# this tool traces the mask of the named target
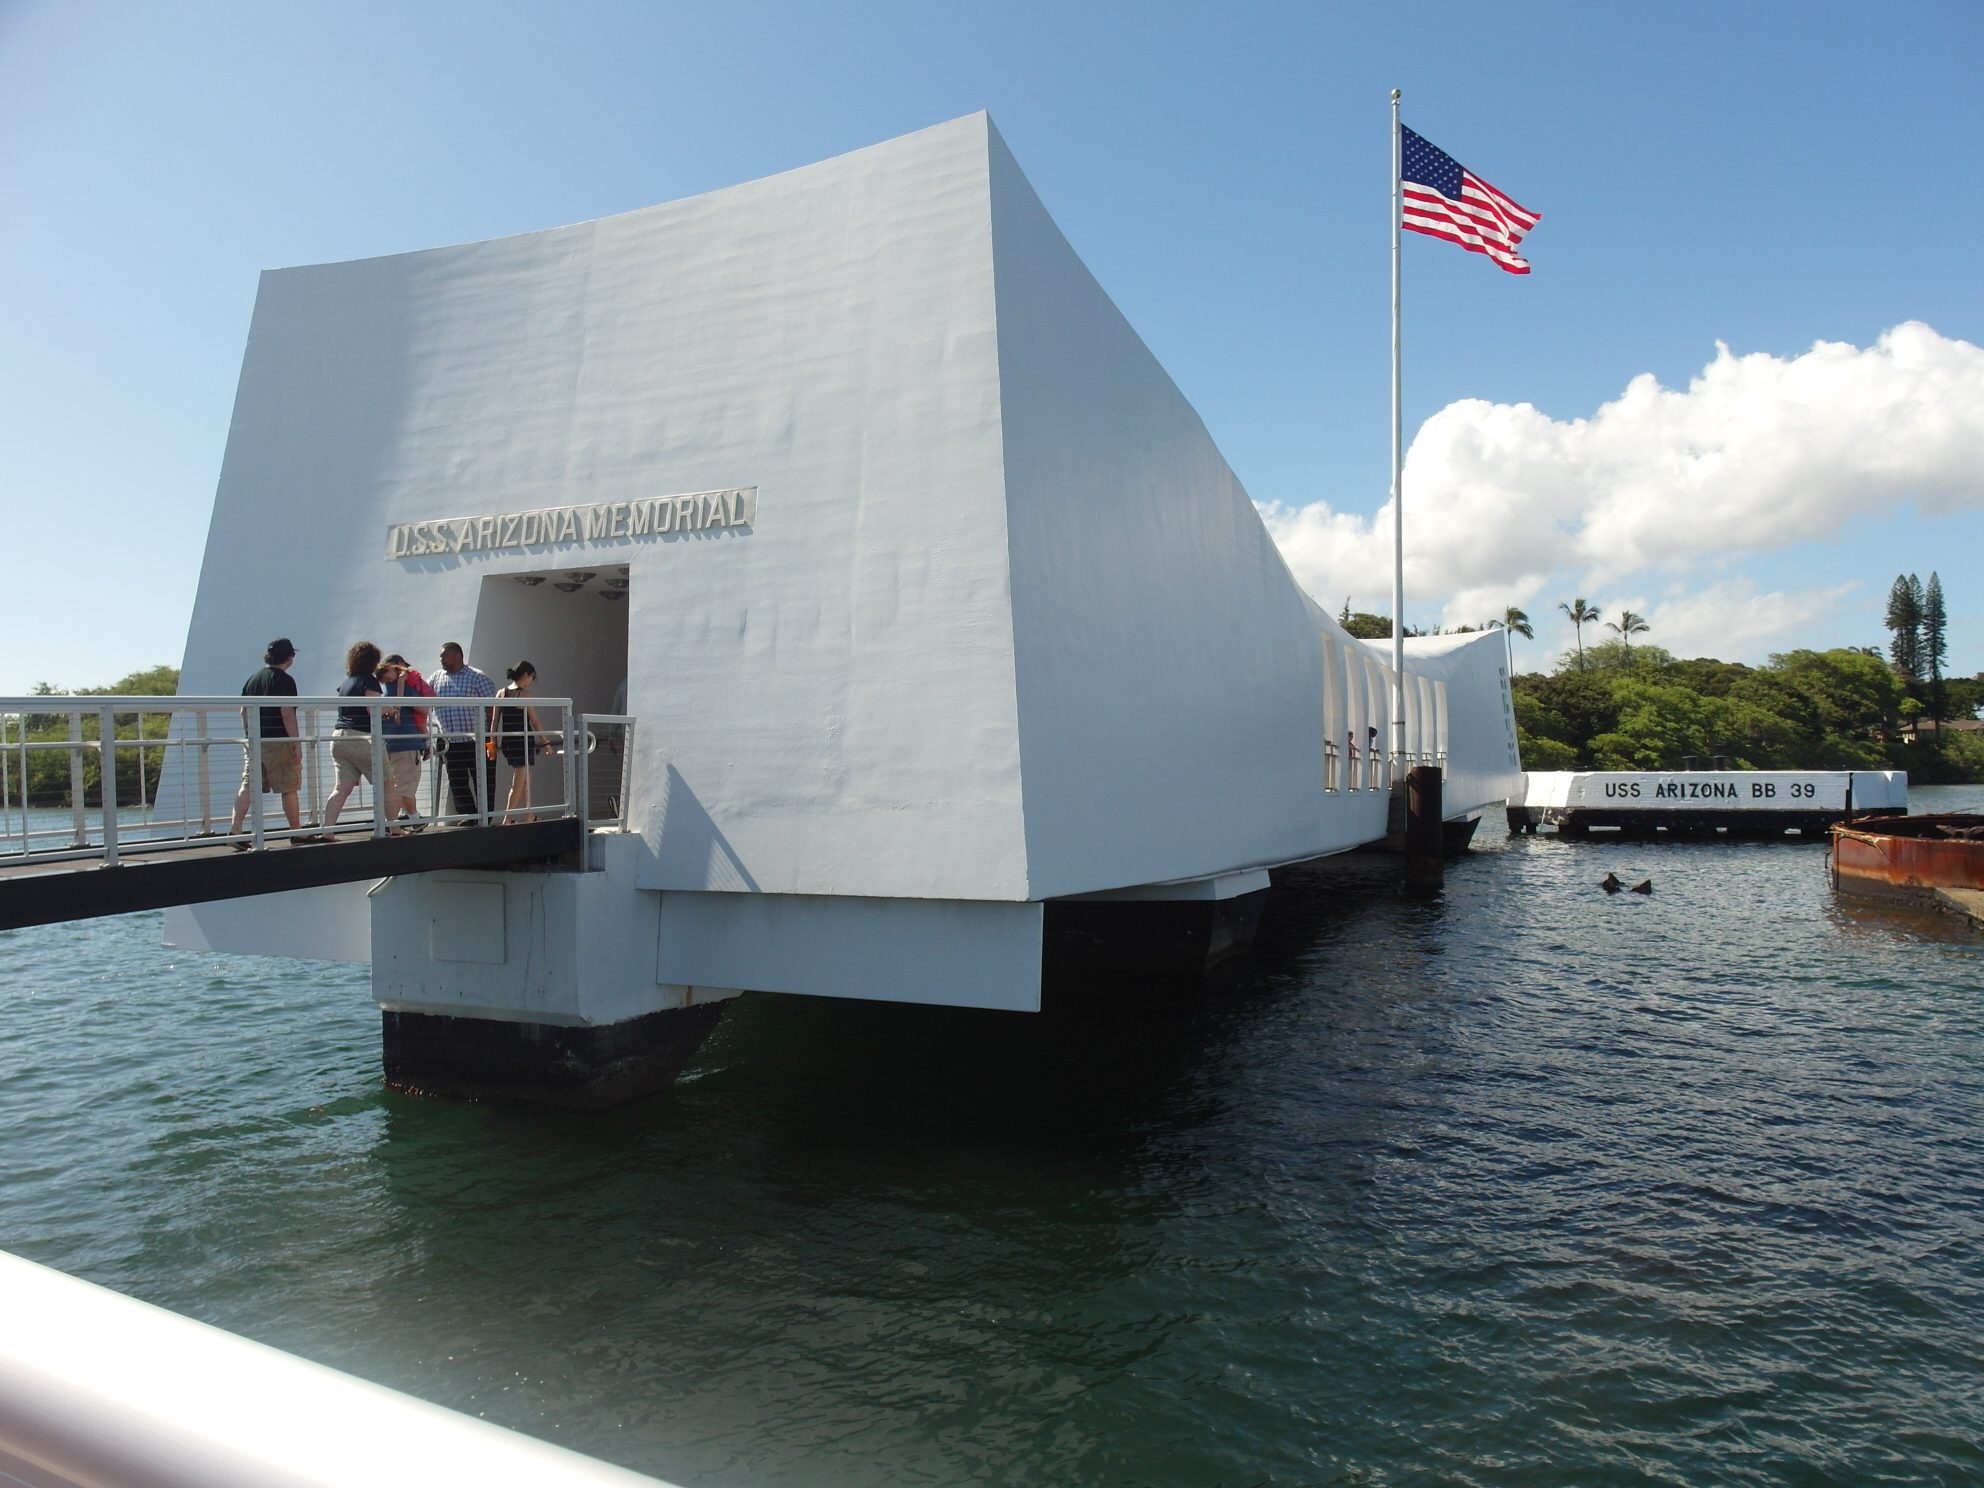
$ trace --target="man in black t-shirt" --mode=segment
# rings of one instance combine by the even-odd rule
[[[299,792],[301,780],[301,751],[294,705],[243,708],[244,726],[260,746],[262,791],[279,794],[290,829],[300,832]],[[271,698],[296,697],[299,689],[288,673],[297,653],[287,637],[271,641],[264,654],[264,667],[243,683],[242,696]],[[246,761],[229,834],[239,837],[253,798],[253,760]],[[323,840],[312,836],[292,837],[292,845],[303,845]],[[247,840],[233,843],[235,852],[247,851],[252,844]]]

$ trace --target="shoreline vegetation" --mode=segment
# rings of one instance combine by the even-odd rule
[[[67,807],[71,805],[70,750],[27,750],[24,793],[20,743],[56,743],[70,740],[70,716],[29,712],[0,716],[0,792],[10,807]],[[109,685],[69,690],[48,681],[35,684],[34,696],[109,696],[160,697],[177,695],[179,668],[163,664],[134,672]],[[121,748],[116,751],[117,802],[154,798],[163,764],[164,748]],[[117,738],[165,739],[171,722],[163,714],[119,714],[115,720]],[[83,755],[84,805],[98,807],[102,801],[99,755],[90,749]],[[99,717],[89,712],[80,719],[80,736],[88,742],[99,738]],[[144,778],[138,775],[142,756]]]
[[[1717,756],[1746,769],[1901,769],[1918,785],[1984,783],[1984,732],[1938,725],[1974,721],[1984,700],[1984,673],[1968,679],[1941,676],[1940,587],[1931,575],[1935,632],[1928,645],[1899,631],[1892,661],[1874,647],[1786,651],[1757,667],[1709,658],[1679,659],[1657,645],[1632,640],[1650,627],[1628,611],[1605,626],[1617,639],[1582,643],[1582,631],[1600,617],[1581,597],[1562,606],[1577,627],[1581,643],[1547,672],[1512,673],[1511,683],[1524,770],[1679,770],[1692,755],[1704,767]],[[1389,639],[1392,621],[1383,615],[1351,611],[1347,603],[1338,620],[1359,639]],[[1525,613],[1512,607],[1501,620],[1457,630],[1502,629],[1513,657],[1516,638],[1534,635]]]
[[[1704,763],[1717,755],[1747,769],[1902,769],[1915,784],[1984,783],[1984,737],[1974,732],[1917,727],[1909,690],[1879,655],[1850,648],[1780,652],[1759,668],[1707,658],[1677,660],[1658,647],[1611,644],[1585,648],[1585,668],[1521,674],[1511,679],[1524,769],[1673,770],[1692,755]],[[1952,697],[1984,695],[1984,679],[1955,679],[1945,684]],[[1949,711],[1951,720],[1974,717],[1975,702],[1962,712]]]

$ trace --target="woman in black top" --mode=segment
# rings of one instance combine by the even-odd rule
[[[498,692],[497,733],[503,757],[513,770],[504,820],[535,820],[533,816],[516,817],[516,813],[527,809],[530,803],[530,768],[534,754],[550,751],[552,744],[543,736],[537,713],[526,703],[536,680],[536,670],[531,662],[524,660],[505,670],[507,684]]]

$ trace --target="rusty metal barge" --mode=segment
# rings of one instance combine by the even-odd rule
[[[1973,923],[1984,927],[1984,814],[1948,813],[1839,824],[1832,830],[1832,869],[1835,888],[1849,893],[1929,903],[1967,916]]]

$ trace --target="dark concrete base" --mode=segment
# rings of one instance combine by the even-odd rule
[[[1838,811],[1768,811],[1690,812],[1684,809],[1619,811],[1594,808],[1526,807],[1506,807],[1510,835],[1535,835],[1540,827],[1551,826],[1564,838],[1584,838],[1596,832],[1638,841],[1658,837],[1704,841],[1716,838],[1769,839],[1794,835],[1815,841],[1828,837],[1832,826],[1848,818]],[[1888,811],[1857,813],[1855,817],[1900,814],[1901,807]]]
[[[1439,890],[1443,883],[1444,868],[1443,777],[1437,766],[1413,766],[1407,773],[1405,782],[1406,820],[1404,835],[1404,855],[1405,881],[1408,888],[1419,891]]]
[[[1249,951],[1269,892],[1266,888],[1224,900],[1051,900],[1046,903],[1043,930],[1043,975],[1049,978],[1146,979],[1191,979],[1225,961]]]
[[[728,1002],[714,1002],[682,1009],[657,1012],[610,1025],[568,1026],[401,1012],[382,1012],[382,1036],[386,1084],[403,1093],[459,1099],[518,1101],[598,1110],[667,1088],[719,1021]]]
[[[1440,823],[1440,852],[1443,859],[1452,860],[1466,856],[1481,819],[1478,814],[1445,820]],[[1406,852],[1406,810],[1402,791],[1395,799],[1398,803],[1390,814],[1391,824],[1386,837],[1358,845],[1352,851],[1367,854],[1401,854]],[[1510,830],[1513,835],[1517,830],[1512,824]]]

